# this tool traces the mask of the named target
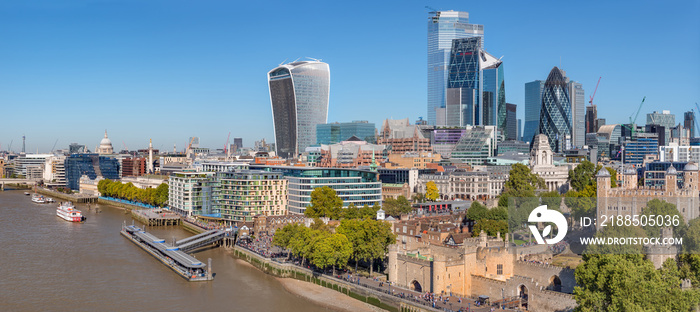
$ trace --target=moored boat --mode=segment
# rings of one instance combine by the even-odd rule
[[[42,204],[47,202],[46,201],[43,195],[38,194],[34,193],[36,194],[33,194],[31,199],[33,203],[38,203]]]
[[[75,209],[75,206],[70,202],[61,202],[57,209],[57,216],[58,216],[67,221],[74,222],[83,222],[86,218],[82,214],[80,210]]]
[[[32,195],[28,192],[24,192],[24,195],[28,195],[26,196]]]

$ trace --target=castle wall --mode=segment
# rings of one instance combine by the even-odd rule
[[[515,261],[515,271],[519,275],[531,278],[540,285],[546,288],[550,283],[553,276],[559,277],[561,284],[561,292],[568,293],[573,293],[573,290],[576,285],[574,274],[574,270],[546,264],[526,262],[524,261]]]

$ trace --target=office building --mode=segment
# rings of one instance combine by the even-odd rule
[[[538,133],[540,118],[540,113],[542,105],[542,94],[544,87],[544,81],[536,80],[525,84],[525,121],[522,140],[526,142],[532,142],[534,136]]]
[[[447,159],[451,158],[451,154],[455,147],[466,130],[463,128],[439,128],[431,131],[431,145],[433,150],[436,154],[440,154],[443,158]]]
[[[591,133],[595,133],[598,131],[597,118],[597,106],[595,105],[591,105],[586,107],[585,123],[585,130],[586,134]]]
[[[451,154],[451,159],[457,161],[471,165],[481,165],[485,163],[488,157],[494,156],[497,142],[497,131],[495,126],[466,126],[465,132],[460,139]]]
[[[72,154],[79,153],[83,153],[87,152],[85,145],[81,145],[76,143],[71,143],[69,146],[69,153]]]
[[[518,140],[518,130],[517,132],[518,120],[516,115],[517,105],[508,103],[506,106],[506,119],[505,126],[506,132],[505,130],[504,136],[506,140]]]
[[[641,166],[646,155],[658,155],[659,150],[658,135],[653,133],[637,133],[634,139],[625,140],[623,151],[623,163]]]
[[[346,207],[351,204],[360,207],[365,205],[372,206],[376,204],[381,206],[382,194],[381,183],[378,179],[378,173],[373,171],[357,169],[326,168],[308,167],[251,165],[251,169],[255,170],[276,171],[282,172],[288,181],[288,212],[294,214],[303,214],[311,202],[311,193],[315,188],[327,186],[335,190],[337,195],[343,200],[343,206]]]
[[[95,153],[88,154],[73,154],[65,158],[65,162],[64,166],[66,183],[69,188],[73,190],[79,190],[80,178],[85,174],[89,179],[94,180],[98,177],[114,180],[120,179],[120,165],[118,160],[114,158],[99,155]]]
[[[448,73],[448,81],[446,95],[444,123],[436,122],[438,126],[493,125],[498,125],[502,131],[506,131],[505,123],[506,115],[505,89],[503,67],[503,62],[483,50],[482,38],[474,37],[453,40]],[[437,120],[444,120],[438,114]]]
[[[419,126],[411,125],[408,118],[398,120],[394,120],[386,119],[383,123],[377,139],[377,144],[386,145],[388,150],[395,153],[399,153],[425,151],[431,151],[430,138],[425,137]]]
[[[316,144],[335,144],[347,140],[353,136],[369,143],[376,144],[376,131],[375,124],[367,121],[355,121],[351,122],[339,123],[337,122],[317,125],[316,132]]]
[[[316,125],[327,123],[327,119],[330,85],[330,73],[328,64],[318,61],[300,61],[281,65],[268,72],[268,78],[275,136],[276,152],[279,157],[288,158],[296,157],[308,147],[313,145],[316,140]]]
[[[216,198],[218,202],[218,208],[223,220],[229,223],[244,221],[253,221],[253,217],[257,215],[274,216],[285,215],[287,203],[287,188],[288,182],[280,172],[271,172],[259,170],[236,170],[227,172],[217,172],[216,177],[217,183]]]
[[[522,141],[522,119],[518,118],[517,121],[517,132],[516,139]]]
[[[585,132],[586,134],[585,116],[586,110],[584,96],[584,90],[581,83],[574,81],[569,81],[568,83],[571,107],[572,112],[571,114],[572,122],[571,120],[572,130],[572,145],[579,148],[585,144]]]
[[[671,114],[669,110],[662,110],[661,112],[655,111],[652,113],[648,113],[647,116],[646,125],[659,125],[665,128],[665,133],[664,137],[668,140],[671,136],[671,130],[676,124],[675,119],[675,115]],[[660,144],[664,145],[667,143],[659,141]]]
[[[469,13],[449,10],[451,11],[441,11],[431,12],[428,21],[428,59],[427,63],[428,95],[428,105],[427,109],[428,117],[428,123],[435,126],[437,121],[436,117],[438,108],[444,111],[446,103],[446,92],[451,51],[453,39],[476,37],[482,38],[482,45],[484,32],[483,25],[469,24]],[[445,116],[444,112],[441,115]]]
[[[596,137],[596,141],[598,149],[598,155],[599,159],[619,159],[620,143],[621,133],[621,129],[620,125],[615,124],[613,125],[604,125],[600,127],[597,133]]]
[[[572,112],[569,94],[568,81],[563,71],[554,66],[545,82],[542,94],[542,105],[540,114],[539,133],[546,135],[553,152],[562,152],[571,147],[572,125]]]
[[[695,138],[696,136],[695,132],[696,126],[696,124],[695,115],[693,111],[689,111],[684,113],[684,121],[683,126],[690,131],[690,138]]]
[[[234,143],[235,148],[234,152],[239,150],[243,148],[242,138],[234,138]]]

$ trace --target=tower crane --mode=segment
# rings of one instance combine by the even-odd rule
[[[634,120],[631,115],[629,118],[629,126],[628,128],[631,132],[631,137],[633,138],[635,135],[636,128],[636,124],[635,123],[638,117],[638,115],[642,107],[644,102],[645,102],[646,96],[644,96],[644,97],[638,108],[638,109],[634,116]]]
[[[590,98],[589,103],[591,105],[593,105],[593,100],[597,91],[598,86],[602,77],[599,77],[599,79],[596,85],[593,95],[588,98]]]
[[[51,150],[52,154],[55,149],[55,147],[58,141],[58,139],[57,139],[54,144]]]
[[[230,135],[231,134],[229,131],[226,143],[224,147],[224,154],[227,155],[228,155],[228,151]]]

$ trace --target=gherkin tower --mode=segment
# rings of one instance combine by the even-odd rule
[[[572,135],[571,112],[571,103],[567,84],[567,80],[563,72],[555,66],[551,71],[544,85],[542,93],[542,104],[540,114],[539,133],[547,135],[552,150],[556,152],[562,152],[569,146]]]

